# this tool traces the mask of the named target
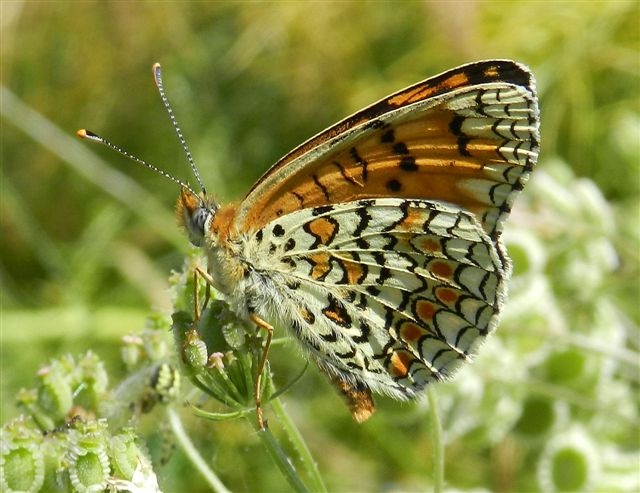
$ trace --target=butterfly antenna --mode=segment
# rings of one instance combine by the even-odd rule
[[[128,152],[99,135],[85,129],[80,129],[75,133],[78,137],[92,141],[103,145],[114,151],[139,164],[155,172],[190,191],[193,195],[197,196],[198,195],[187,183],[183,182],[170,174]]]
[[[205,188],[186,141],[181,131],[171,106],[165,92],[161,75],[161,67],[159,63],[155,63],[152,68],[154,77],[155,84],[157,88],[170,120],[174,128],[178,138],[182,146],[189,164],[203,195],[206,195],[206,190]]]

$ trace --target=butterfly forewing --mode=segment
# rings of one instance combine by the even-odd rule
[[[533,79],[527,70],[516,63],[491,61],[473,64],[436,77],[391,96],[345,120],[315,137],[274,165],[247,195],[238,212],[238,222],[245,228],[260,227],[275,218],[294,210],[367,198],[387,197],[420,198],[454,203],[476,213],[485,230],[493,237],[498,236],[516,194],[522,189],[537,158],[538,140],[538,113]]]

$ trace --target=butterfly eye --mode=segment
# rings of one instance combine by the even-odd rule
[[[177,205],[176,212],[179,223],[186,229],[190,242],[195,246],[202,246],[204,242],[205,233],[209,225],[219,206],[215,201],[203,193],[199,197],[190,189],[183,185]]]
[[[205,233],[205,229],[211,217],[213,217],[215,211],[213,209],[202,206],[200,206],[190,211],[186,209],[184,210],[185,214],[184,221],[190,242],[195,246],[202,246]]]

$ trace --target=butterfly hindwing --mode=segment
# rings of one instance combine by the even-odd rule
[[[286,324],[321,368],[326,372],[348,382],[399,398],[412,397],[429,382],[445,378],[474,353],[478,345],[493,328],[501,306],[509,270],[496,246],[472,214],[456,206],[432,201],[383,198],[363,200],[292,212],[266,225],[260,234],[246,239],[247,255],[264,261],[254,263],[255,274],[269,283],[270,300],[258,300],[255,306],[272,306],[272,313],[260,313],[261,317],[275,318]]]

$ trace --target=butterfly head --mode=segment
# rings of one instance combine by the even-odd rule
[[[176,211],[179,224],[183,226],[187,232],[190,242],[195,246],[203,246],[206,231],[208,230],[218,208],[218,204],[203,193],[198,195],[183,185],[177,204]]]
[[[165,171],[139,158],[97,134],[85,129],[81,129],[76,132],[78,137],[102,144],[141,165],[159,174],[181,186],[181,191],[176,210],[178,221],[187,231],[191,243],[197,246],[203,246],[206,232],[209,228],[219,206],[214,200],[208,197],[191,153],[180,129],[165,93],[161,75],[160,65],[156,63],[153,67],[154,81],[171,122],[185,153],[187,160],[201,191],[197,193],[189,185]]]

